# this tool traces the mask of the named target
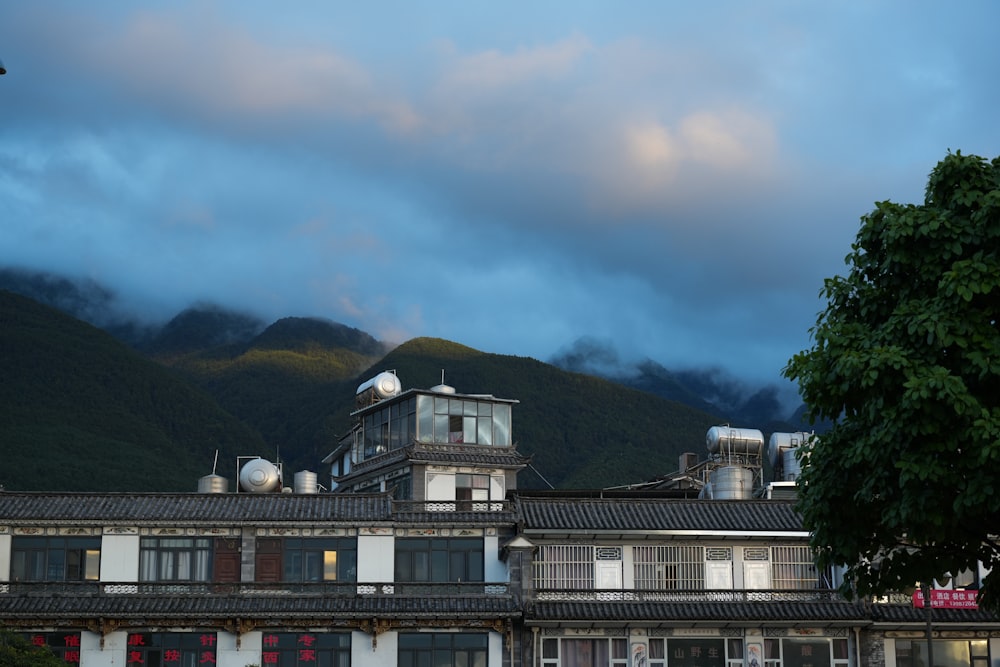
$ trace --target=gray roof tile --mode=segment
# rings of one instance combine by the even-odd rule
[[[678,530],[702,531],[707,534],[720,531],[745,533],[760,532],[804,532],[800,517],[795,511],[793,501],[766,500],[711,500],[650,497],[566,498],[518,496],[516,504],[526,533],[553,533],[584,532]]]

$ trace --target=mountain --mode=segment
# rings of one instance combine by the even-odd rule
[[[397,372],[404,387],[428,388],[444,381],[463,393],[485,393],[521,401],[515,409],[514,434],[521,450],[533,458],[520,483],[525,487],[600,488],[644,481],[677,470],[680,453],[694,452],[703,459],[706,430],[719,422],[768,431],[800,429],[773,416],[781,409],[768,387],[754,392],[724,382],[724,375],[671,372],[650,359],[625,369],[604,351],[604,366],[594,363],[596,349],[581,350],[546,363],[530,358],[492,354],[440,339],[418,338],[393,348],[356,329],[322,319],[287,317],[268,326],[252,316],[205,304],[189,308],[161,326],[127,327],[128,317],[109,308],[114,299],[98,290],[101,306],[87,309],[87,293],[48,276],[33,292],[52,304],[69,304],[78,313],[113,313],[117,331],[143,332],[139,337],[123,337],[130,347],[82,322],[53,311],[54,324],[37,332],[38,349],[22,350],[19,358],[76,359],[77,338],[101,335],[100,362],[82,369],[83,362],[47,364],[45,382],[26,370],[24,360],[4,384],[10,390],[26,384],[18,425],[24,432],[0,431],[0,447],[4,450],[40,442],[48,460],[70,460],[73,455],[57,433],[43,436],[41,424],[72,431],[83,416],[71,407],[82,400],[94,415],[142,412],[146,430],[114,440],[149,464],[141,468],[174,470],[179,450],[184,461],[196,457],[200,464],[171,476],[174,490],[192,489],[194,478],[207,473],[208,454],[190,443],[190,433],[161,433],[164,424],[198,433],[211,451],[218,446],[226,470],[240,454],[281,460],[289,470],[319,470],[319,462],[350,428],[355,388],[384,369]],[[146,384],[167,383],[170,395],[197,397],[198,407],[182,407],[160,401],[135,405],[128,401],[152,389],[133,390],[119,373],[101,375],[98,368],[141,363]],[[7,303],[3,335],[16,336],[19,311],[40,313],[41,304]],[[217,446],[198,420],[211,413],[232,437]],[[98,458],[122,458],[108,443],[82,448]],[[117,422],[113,415],[92,418],[106,429]],[[37,485],[54,483],[35,466]],[[42,381],[59,390],[44,392],[31,385]],[[109,389],[118,381],[124,385],[117,393]],[[87,437],[113,438],[102,432]],[[5,355],[4,366],[15,362]],[[64,332],[80,327],[71,337]]]
[[[268,454],[278,455],[300,467],[314,468],[348,427],[346,411],[340,421],[332,421],[330,416],[340,405],[351,406],[359,374],[386,354],[387,347],[366,333],[340,324],[318,319],[289,317],[279,320],[247,340],[202,349],[183,355],[156,353],[153,358],[170,367],[214,397],[222,407],[258,431],[270,445]],[[184,320],[201,322],[212,321],[224,330],[239,317],[233,313],[225,317],[217,312],[206,318],[189,311]],[[200,338],[218,339],[199,328]],[[165,329],[178,330],[172,321]]]
[[[0,450],[4,461],[0,481],[6,488],[22,490],[196,490],[198,478],[212,472],[215,461],[234,462],[237,456],[264,450],[266,445],[258,433],[219,407],[214,399],[162,365],[146,358],[100,329],[23,296],[0,289]]]

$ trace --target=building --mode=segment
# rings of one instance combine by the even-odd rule
[[[566,492],[518,491],[515,473],[528,463],[514,446],[510,400],[477,394],[460,394],[448,387],[403,391],[383,376],[383,395],[362,384],[355,427],[328,458],[334,492],[321,492],[308,476],[286,489],[280,467],[252,456],[241,462],[236,492],[214,475],[200,481],[198,492],[175,494],[69,494],[0,492],[0,624],[53,647],[69,663],[83,667],[367,667],[376,665],[478,667],[925,667],[927,627],[933,634],[935,665],[985,667],[1000,666],[1000,620],[970,607],[960,579],[939,583],[931,619],[909,596],[849,601],[836,594],[837,573],[817,571],[785,479],[778,494],[753,487],[763,446],[754,433],[710,431],[708,460],[649,488]]]

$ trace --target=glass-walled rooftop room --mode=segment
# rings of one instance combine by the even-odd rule
[[[362,461],[408,445],[412,442],[431,444],[455,444],[511,447],[511,402],[498,402],[496,398],[422,394],[416,394],[392,402],[384,401],[381,407],[366,414],[361,420],[361,427],[355,435],[353,460]]]

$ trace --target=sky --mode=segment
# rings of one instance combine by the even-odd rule
[[[376,2],[90,2],[0,2],[0,176],[0,265],[96,281],[115,291],[121,304],[151,321],[165,320],[193,303],[214,303],[272,320],[288,316],[319,317],[356,327],[390,343],[425,335],[444,338],[487,352],[549,360],[584,340],[613,348],[624,363],[649,357],[669,368],[718,367],[750,383],[778,383],[787,360],[810,345],[824,279],[848,271],[844,261],[864,215],[879,201],[921,203],[928,173],[951,149],[992,158],[1000,154],[1000,52],[995,48],[1000,5],[992,0],[795,2],[790,0],[720,1]]]

